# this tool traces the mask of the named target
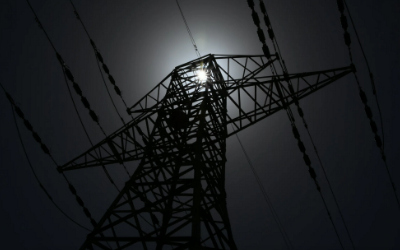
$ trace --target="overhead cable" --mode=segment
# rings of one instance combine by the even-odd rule
[[[13,115],[15,123],[23,150],[29,165],[34,174],[35,177],[40,186],[47,196],[58,209],[70,220],[79,226],[87,230],[89,230],[74,220],[63,211],[59,207],[54,201],[48,192],[44,187],[38,178],[27,153],[17,124],[15,119],[14,110],[21,119],[22,119],[25,126],[31,133],[35,141],[38,143],[45,154],[48,155],[55,165],[58,166],[58,165],[48,148],[34,129],[30,122],[26,119],[24,114],[14,101],[10,94],[6,91],[1,83],[0,84],[6,96],[10,103],[13,108]],[[63,174],[64,179],[68,182],[69,188],[72,192],[79,204],[82,208],[85,214],[89,219],[93,226],[97,225],[96,224],[89,211],[84,204],[82,200],[71,183],[69,181],[65,175]]]
[[[36,22],[38,23],[39,27],[44,33],[47,39],[51,45],[62,68],[64,76],[64,79],[68,89],[70,98],[74,106],[77,115],[81,123],[83,129],[90,143],[93,148],[93,144],[87,132],[86,128],[83,123],[77,108],[68,84],[66,78],[71,82],[76,93],[80,98],[84,106],[89,112],[89,114],[92,119],[98,126],[104,135],[106,136],[105,132],[99,122],[99,119],[96,113],[91,109],[90,104],[85,96],[84,96],[80,87],[76,82],[74,77],[72,73],[63,59],[56,49],[50,38],[47,33],[40,21],[36,13],[28,0],[26,0],[31,10],[35,17]],[[102,165],[102,169],[106,174],[109,180],[119,192],[119,189],[115,183],[106,169],[104,165]],[[96,154],[98,157],[97,151]]]
[[[374,77],[372,72],[363,47],[359,36],[349,9],[346,0],[344,0],[344,4],[347,11],[357,39],[360,48],[365,62],[366,64],[369,75],[371,85],[373,94],[374,95],[376,104],[378,109],[378,113],[380,118],[381,131],[382,135],[382,144],[383,150],[385,145],[384,130],[382,114],[379,102],[375,85]]]
[[[254,176],[265,201],[267,204],[273,216],[273,218],[277,225],[285,243],[288,249],[294,249],[290,239],[288,236],[286,231],[278,216],[268,195],[263,185],[261,180],[258,175],[257,172],[252,163],[237,133],[235,133],[235,135],[238,141],[247,161],[250,168]],[[232,129],[234,129],[232,123]]]
[[[323,204],[334,230],[342,249],[345,249],[339,235],[337,228],[333,220],[330,212],[316,177],[316,173],[314,169],[311,165],[311,161],[307,153],[295,123],[295,119],[289,105],[287,105],[284,97],[280,88],[279,83],[277,83],[276,86],[278,90],[281,94],[280,98],[283,106],[287,114],[292,126],[292,131],[294,136],[298,142],[299,148],[303,155],[303,159],[308,168],[309,173],[314,182],[322,200]],[[264,32],[260,26],[260,20],[256,11],[255,12],[254,0],[247,0],[248,5],[252,11],[252,17],[253,21],[257,28],[257,33],[260,41],[263,45],[262,49],[263,49],[264,54],[269,60],[270,56],[270,52],[266,44]],[[269,35],[271,39],[274,42],[274,36],[272,28],[268,17],[266,13],[266,9],[264,4],[260,0],[260,7],[264,15],[264,19],[267,26]],[[286,68],[279,58],[284,75],[288,77],[288,74]],[[273,63],[271,63],[271,68],[272,74],[276,75],[277,71]],[[273,42],[276,53],[277,51],[277,45]],[[288,79],[289,86],[291,86],[290,80]],[[298,107],[298,111],[302,108]]]
[[[347,47],[350,60],[354,68],[353,74],[355,78],[359,92],[360,99],[364,105],[364,109],[368,118],[370,122],[370,126],[373,133],[376,144],[380,151],[381,157],[384,163],[385,167],[391,186],[394,196],[398,206],[400,212],[400,201],[393,178],[390,172],[385,154],[381,137],[379,136],[377,126],[373,118],[373,114],[371,109],[368,103],[367,97],[360,83],[357,73],[355,69],[352,51],[351,46],[351,39],[350,35],[348,31],[348,24],[346,16],[344,13],[345,7],[345,2],[342,0],[337,0],[338,9],[340,13],[340,19],[341,23],[344,33],[344,40]]]
[[[96,60],[97,65],[102,78],[102,80],[108,94],[110,100],[119,118],[123,124],[123,125],[127,125],[126,124],[123,118],[119,112],[112,97],[108,87],[106,83],[103,71],[107,74],[109,82],[114,86],[114,90],[117,95],[119,96],[123,103],[127,111],[128,111],[128,107],[122,95],[122,93],[120,89],[116,84],[114,77],[111,74],[108,67],[104,61],[103,57],[96,46],[95,42],[93,41],[76,8],[72,1],[73,0],[69,1],[74,11],[74,13],[84,30],[86,34],[89,39],[90,43],[95,54]],[[128,176],[130,177],[131,175],[124,164],[122,164]],[[103,70],[104,71],[101,70],[100,65],[101,63]],[[129,115],[133,118],[131,114],[128,112]],[[93,148],[93,143],[92,146]]]
[[[125,106],[125,107],[128,112],[128,107],[122,95],[122,93],[120,89],[116,84],[116,82],[114,78],[111,74],[108,67],[104,61],[103,57],[97,47],[95,43],[91,37],[76,8],[72,1],[73,0],[69,1],[72,6],[75,15],[77,19],[80,23],[89,39],[91,45],[96,57],[97,63],[102,79],[103,82],[113,106],[123,124],[125,125],[125,122],[118,110],[110,93],[109,89],[107,85],[102,71],[100,68],[99,62],[102,65],[103,71],[107,74],[109,82],[113,85],[115,93],[119,96]],[[130,114],[129,111],[128,114]]]
[[[191,42],[194,47],[195,52],[197,56],[197,57],[201,57],[201,55],[199,51],[195,41],[189,27],[185,17],[181,8],[179,4],[178,0],[176,0],[176,2],[180,11],[181,15],[186,27],[188,33],[190,37]]]
[[[276,37],[273,30],[272,25],[269,18],[267,10],[263,1],[259,0],[260,8],[263,14],[266,27],[267,25],[269,37],[273,45],[275,52],[278,56],[279,62],[284,75],[287,79],[288,84],[292,97],[297,108],[298,113],[302,120],[304,126],[307,132],[309,138],[311,142],[315,153],[322,170],[323,170],[323,174],[327,183],[333,198],[336,206],[338,210],[342,221],[345,227],[347,235],[350,240],[353,249],[355,249],[354,243],[347,225],[333,189],[326,172],[325,168],[318,151],[312,136],[310,132],[309,127],[304,115],[304,112],[299,103],[296,97],[292,82],[288,77],[288,70],[284,60]]]

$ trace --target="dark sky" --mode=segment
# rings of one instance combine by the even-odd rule
[[[400,249],[400,214],[361,102],[353,75],[349,75],[301,101],[310,128],[357,249]],[[194,51],[174,0],[153,1],[87,1],[74,1],[81,16],[123,93],[128,105],[132,105],[178,65],[196,58]],[[36,23],[25,0],[3,0],[0,4],[0,80],[14,98],[59,163],[63,164],[90,147],[75,113],[64,82],[61,68],[50,45]],[[318,194],[291,133],[290,123],[283,111],[243,131],[239,135],[295,249],[336,249],[340,247]],[[11,108],[6,98],[0,94],[0,199],[0,232],[2,249],[77,249],[85,239],[88,233],[67,220],[49,201],[36,182],[24,156],[12,118]],[[335,1],[267,0],[266,5],[283,55],[290,73],[321,70],[350,65]],[[385,135],[385,149],[391,174],[400,190],[399,150],[400,70],[400,31],[398,19],[400,1],[347,0],[374,74],[383,116]],[[70,68],[108,135],[122,126],[113,109],[102,82],[88,39],[75,17],[68,1],[32,0],[32,4],[54,44]],[[227,203],[234,237],[239,249],[285,249],[285,245],[236,138],[228,138],[226,175]],[[261,46],[245,0],[195,1],[182,0],[181,5],[201,54],[262,54]],[[52,162],[46,157],[19,121],[24,142],[40,179],[54,199],[69,215],[90,228],[89,223]],[[100,169],[86,169],[67,173],[96,220],[100,219],[117,193]],[[316,171],[324,194],[346,249],[351,246],[305,131],[298,118],[299,128]],[[377,122],[378,116],[366,70],[358,47],[353,43],[356,64],[362,85],[367,94]],[[104,137],[78,102],[92,140],[97,143]],[[127,177],[119,166],[109,167],[113,177],[121,188]],[[120,100],[114,99],[122,113],[124,109]],[[136,162],[128,166],[131,173],[135,168]],[[350,34],[355,42],[354,32]]]

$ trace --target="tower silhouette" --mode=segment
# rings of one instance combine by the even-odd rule
[[[227,138],[277,112],[348,74],[354,69],[350,66],[346,67],[314,72],[279,75],[270,68],[278,58],[272,55],[268,60],[264,55],[215,55],[211,54],[178,66],[147,94],[128,110],[133,119],[118,130],[79,156],[59,168],[60,172],[84,168],[123,163],[140,159],[140,163],[134,173],[89,236],[80,249],[236,249],[230,226],[226,203],[225,181],[226,145]]]

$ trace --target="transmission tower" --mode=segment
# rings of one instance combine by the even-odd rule
[[[257,56],[243,55],[208,55],[176,67],[169,75],[127,111],[134,116],[131,121],[90,149],[59,168],[60,172],[84,168],[119,164],[140,159],[140,163],[134,173],[88,237],[80,249],[236,249],[227,212],[225,187],[226,139],[230,136],[283,109],[351,72],[353,67],[346,67],[314,72],[280,75],[271,72],[270,66],[278,59],[274,56],[269,59],[262,55]]]

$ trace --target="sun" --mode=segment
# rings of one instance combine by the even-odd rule
[[[199,79],[201,82],[205,82],[207,79],[207,73],[203,70],[199,70],[198,72],[197,70],[197,75]]]

